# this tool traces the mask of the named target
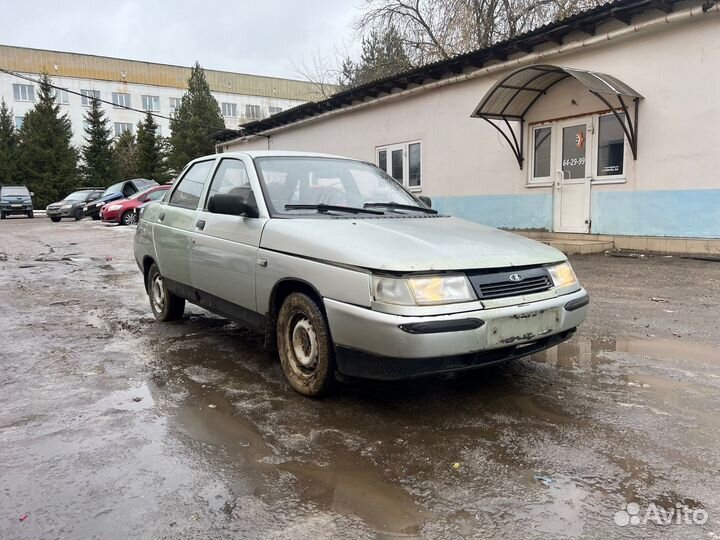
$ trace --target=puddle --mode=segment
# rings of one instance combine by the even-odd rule
[[[155,404],[148,382],[134,388],[114,392],[96,402],[91,408],[102,412],[110,410],[137,411],[151,409]]]

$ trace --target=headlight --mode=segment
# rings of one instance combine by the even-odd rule
[[[114,205],[110,205],[108,208],[109,211],[113,211],[118,210],[122,208],[122,205],[116,204]]]
[[[569,262],[566,262],[548,267],[549,272],[556,288],[561,288],[579,284],[578,283],[575,274]]]
[[[68,209],[72,208],[72,205],[70,204],[65,204],[67,205],[63,205],[62,204],[61,209]]]
[[[471,288],[468,279],[463,275],[438,275],[434,276],[422,276],[407,278],[397,278],[373,276],[372,287],[373,296],[377,301],[390,304],[409,305],[432,305],[473,301],[476,297]]]

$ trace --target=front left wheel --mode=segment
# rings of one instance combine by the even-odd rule
[[[156,319],[161,322],[166,322],[178,320],[183,316],[185,305],[185,300],[169,291],[167,286],[156,264],[152,264],[148,274],[146,287],[152,310]]]
[[[82,209],[78,209],[74,212],[73,216],[76,221],[79,221],[83,219],[84,215]]]
[[[316,301],[304,293],[297,292],[289,295],[284,301],[279,311],[277,321],[277,345],[283,371],[292,388],[300,394],[310,397],[319,397],[328,392],[334,382],[335,363],[330,333],[324,314]]]
[[[137,223],[137,217],[134,211],[132,210],[131,210],[124,212],[121,218],[120,223],[123,225],[133,225]]]

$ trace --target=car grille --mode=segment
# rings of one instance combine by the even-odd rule
[[[522,267],[508,270],[472,271],[466,273],[479,299],[485,300],[532,294],[549,290],[552,286],[552,281],[546,267]]]

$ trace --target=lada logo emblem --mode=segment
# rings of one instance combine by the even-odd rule
[[[520,274],[514,273],[509,276],[509,280],[514,282],[518,282],[522,280],[523,278]]]

